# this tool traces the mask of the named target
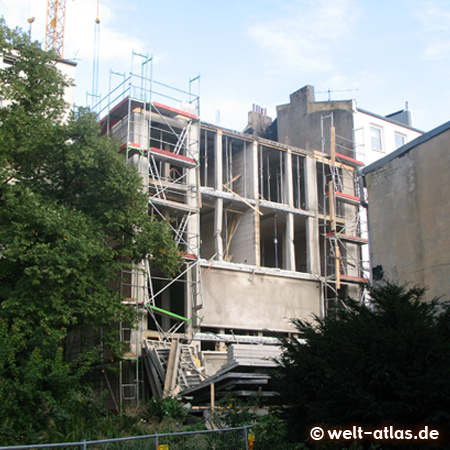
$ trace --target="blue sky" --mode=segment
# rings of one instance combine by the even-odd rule
[[[327,100],[329,88],[333,99],[355,98],[359,107],[383,115],[403,109],[407,100],[417,128],[427,131],[450,119],[450,2],[441,0],[314,0],[250,0],[206,1],[100,0],[100,68],[99,93],[106,95],[108,89],[109,69],[129,73],[132,50],[154,56],[153,71],[155,80],[186,89],[190,78],[201,75],[201,115],[203,120],[215,123],[220,116],[220,126],[242,130],[247,122],[247,113],[255,103],[268,109],[268,114],[274,118],[276,105],[289,102],[289,94],[309,83],[316,88],[316,100]],[[77,60],[76,99],[77,104],[86,104],[86,91],[92,92],[95,19],[97,11],[97,0],[67,0],[66,31],[64,57]],[[0,0],[0,12],[10,27],[18,26],[28,31],[27,17],[36,17],[32,27],[32,38],[44,42],[47,0]]]

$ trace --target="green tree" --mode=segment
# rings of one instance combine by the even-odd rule
[[[450,429],[450,307],[436,300],[428,303],[422,301],[424,290],[388,284],[370,290],[371,304],[366,306],[349,299],[345,300],[345,308],[339,310],[336,316],[331,315],[323,319],[318,318],[312,323],[296,319],[294,323],[302,340],[284,340],[278,383],[280,405],[286,405],[282,413],[294,440],[307,440],[310,427],[322,424],[331,427],[357,425],[375,427],[386,424],[414,428],[427,424],[445,432]],[[382,448],[389,448],[385,442]]]
[[[170,276],[179,270],[181,262],[170,230],[166,223],[155,221],[148,213],[148,197],[143,193],[141,178],[134,167],[126,164],[119,152],[119,144],[107,137],[100,137],[95,115],[86,109],[79,109],[76,114],[71,113],[63,100],[63,93],[73,82],[64,78],[56,67],[57,55],[41,50],[40,45],[19,30],[9,30],[2,19],[0,23],[0,53],[14,57],[15,62],[0,72],[0,177],[0,443],[24,442],[36,439],[49,423],[63,423],[81,389],[83,377],[100,355],[98,347],[88,349],[71,362],[63,352],[68,334],[88,329],[92,336],[102,328],[103,344],[116,349],[117,336],[113,322],[132,319],[130,312],[121,302],[118,292],[114,288],[122,270],[152,254],[154,262]]]

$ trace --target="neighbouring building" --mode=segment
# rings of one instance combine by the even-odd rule
[[[290,95],[290,103],[277,107],[278,137],[279,141],[306,149],[317,150],[330,154],[330,128],[335,127],[335,143],[336,151],[345,156],[353,158],[367,165],[391,153],[401,146],[422,135],[421,131],[413,127],[413,115],[406,104],[406,109],[383,116],[358,108],[355,100],[327,101],[316,101],[313,86],[306,86]],[[362,208],[358,212],[358,225],[361,237],[368,240],[366,211]],[[367,246],[362,246],[362,260],[364,276],[370,278],[369,259],[369,254]]]
[[[77,65],[74,61],[63,59],[58,59],[56,62],[56,66],[65,77],[69,79],[74,80],[75,76],[75,70]],[[0,54],[0,70],[2,70],[6,67],[13,65],[18,57],[17,52],[12,53]],[[64,95],[64,99],[68,104],[70,109],[72,109],[74,102],[74,86],[65,89]],[[3,100],[0,99],[0,107],[4,106],[3,105]]]
[[[362,169],[361,175],[367,191],[369,219],[370,250],[374,282],[387,281],[394,283],[416,285],[427,288],[426,299],[440,297],[444,300],[450,300],[450,241],[447,228],[450,224],[450,211],[447,205],[450,183],[450,121],[406,144],[394,152]]]
[[[277,107],[278,141],[305,149],[316,150],[321,150],[329,153],[330,143],[328,139],[330,127],[334,126],[336,130],[336,148],[338,152],[357,159],[367,165],[392,152],[397,148],[409,142],[422,134],[420,130],[413,127],[413,118],[412,113],[408,108],[383,116],[358,108],[355,100],[325,101],[316,101],[313,87],[308,85],[291,94],[289,103]]]

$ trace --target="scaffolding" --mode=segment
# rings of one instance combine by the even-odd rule
[[[149,213],[157,220],[166,221],[171,229],[183,260],[183,268],[175,278],[170,279],[154,265],[152,255],[136,266],[121,274],[120,293],[125,303],[136,309],[137,330],[134,324],[119,323],[120,337],[127,349],[120,363],[119,386],[119,404],[139,403],[145,397],[143,365],[140,361],[148,339],[153,339],[165,347],[170,347],[172,338],[176,335],[187,342],[191,341],[196,328],[202,322],[197,312],[203,307],[199,259],[199,211],[201,200],[198,187],[200,123],[199,118],[199,76],[189,80],[189,90],[184,91],[153,80],[152,57],[132,52],[130,75],[110,71],[109,93],[92,108],[100,117],[101,134],[110,135],[123,143],[120,149],[128,164],[136,165],[143,181],[143,188],[149,199]]]
[[[356,168],[364,165],[355,156],[353,143],[336,134],[336,130],[333,121],[333,114],[321,116],[321,127],[322,149],[321,159],[322,183],[322,199],[321,203],[322,213],[321,227],[323,258],[322,272],[324,283],[324,291],[325,309],[328,313],[339,304],[340,298],[349,295],[355,297],[360,301],[364,301],[365,293],[364,285],[369,281],[364,274],[362,255],[362,246],[368,243],[363,230],[364,224],[361,215],[359,188],[357,180]],[[325,138],[324,123],[327,119],[330,123],[329,143],[330,153],[325,153]],[[344,145],[336,145],[337,136],[341,142],[346,141]]]

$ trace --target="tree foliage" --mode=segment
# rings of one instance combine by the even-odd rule
[[[293,321],[303,341],[285,340],[278,379],[281,405],[287,405],[282,412],[294,439],[301,440],[308,438],[308,428],[321,424],[344,427],[357,424],[372,427],[388,424],[406,427],[413,429],[426,424],[438,427],[443,433],[450,428],[450,306],[436,301],[428,303],[422,301],[424,290],[387,284],[370,290],[371,303],[368,307],[347,298],[345,306],[335,315],[309,323],[298,319]]]
[[[130,318],[129,311],[121,303],[118,292],[112,288],[119,278],[121,270],[151,254],[156,265],[169,275],[173,275],[180,267],[178,251],[167,224],[152,219],[148,212],[148,200],[142,189],[141,179],[134,167],[126,164],[119,152],[119,145],[106,136],[100,137],[95,115],[86,109],[79,109],[76,115],[71,113],[63,99],[64,90],[72,84],[56,69],[56,54],[42,51],[39,45],[19,30],[9,30],[2,19],[0,26],[1,54],[15,57],[15,62],[0,72],[0,223],[0,401],[0,442],[7,442],[5,433],[10,432],[27,439],[51,420],[62,419],[69,410],[74,393],[80,389],[82,377],[98,355],[92,350],[79,356],[78,360],[69,362],[64,354],[64,344],[69,333],[88,328],[94,333],[102,327],[103,343],[113,345],[117,335],[112,323]]]

